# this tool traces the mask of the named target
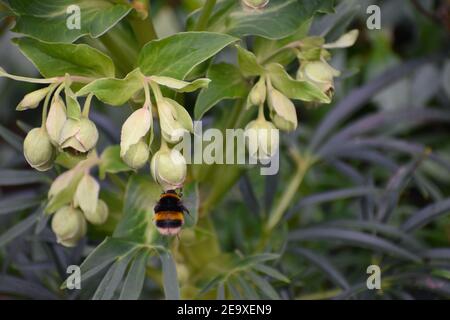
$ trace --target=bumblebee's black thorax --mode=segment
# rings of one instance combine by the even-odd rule
[[[155,214],[156,213],[164,211],[183,212],[185,209],[178,195],[171,193],[164,193],[166,194],[162,194],[160,199],[156,205],[154,209]]]

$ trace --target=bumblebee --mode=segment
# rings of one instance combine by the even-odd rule
[[[184,213],[190,214],[188,210],[183,204],[181,199],[181,195],[177,194],[175,190],[170,190],[162,193],[159,200],[154,208],[155,215],[154,220],[155,225],[160,233],[163,235],[177,235],[180,231],[184,223]]]

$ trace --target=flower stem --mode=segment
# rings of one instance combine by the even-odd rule
[[[308,155],[302,156],[296,151],[290,152],[296,164],[296,170],[289,184],[283,194],[280,200],[270,213],[268,222],[265,227],[265,233],[268,234],[276,227],[281,220],[286,210],[287,210],[299,188],[302,183],[305,176],[308,170],[314,162],[313,158]]]
[[[93,94],[94,93],[90,93],[87,97],[84,104],[83,108],[82,115],[87,118],[89,115],[91,105]]]
[[[214,7],[216,3],[216,0],[206,0],[205,5],[204,3],[203,9],[200,16],[194,29],[196,31],[201,31],[206,29],[209,19],[213,11]]]
[[[57,83],[53,83],[55,84],[51,84],[48,92],[45,98],[42,113],[42,120],[41,127],[44,127],[47,119],[47,114],[49,102],[53,92],[57,86]]]

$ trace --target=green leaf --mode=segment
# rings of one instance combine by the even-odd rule
[[[258,271],[267,275],[268,275],[273,278],[281,281],[286,283],[290,283],[290,280],[284,275],[280,272],[274,268],[262,264],[258,264],[253,267],[253,268]]]
[[[194,111],[195,119],[200,119],[209,110],[219,102],[225,99],[233,99],[246,97],[249,91],[249,85],[245,80],[237,67],[233,65],[225,63],[220,63],[211,66],[208,71],[207,77],[212,80],[208,88],[201,91],[197,99]]]
[[[102,153],[100,158],[101,162],[99,166],[99,175],[101,179],[105,178],[106,173],[117,173],[131,170],[122,160],[120,156],[120,146],[114,145],[115,146],[110,146],[105,149]]]
[[[126,278],[124,282],[120,296],[119,300],[137,300],[139,297],[142,290],[144,284],[146,268],[148,256],[149,254],[147,250],[143,250],[137,254],[132,263],[129,270]]]
[[[449,198],[432,204],[418,211],[411,216],[401,227],[402,230],[406,232],[411,232],[420,228],[430,222],[440,217],[444,214],[450,213],[450,199]]]
[[[100,36],[109,30],[131,11],[130,6],[122,4],[116,4],[111,1],[103,0],[97,0],[94,2],[91,0],[9,0],[8,2],[11,8],[18,16],[13,31],[31,36],[38,39],[49,42],[72,42],[84,35],[89,35],[95,38]],[[67,23],[72,21],[71,19],[75,17],[73,12],[67,13],[67,8],[72,5],[77,5],[80,9],[80,28],[68,28]]]
[[[111,266],[99,285],[92,299],[93,300],[111,300],[123,277],[125,273],[127,267],[130,261],[133,257],[133,252],[128,252],[125,256],[117,258],[113,265]]]
[[[307,240],[317,240],[340,241],[355,246],[372,249],[378,251],[416,262],[420,261],[420,258],[416,255],[401,247],[389,241],[376,236],[360,232],[329,227],[313,227],[306,229],[302,229],[292,232],[289,236],[290,240],[304,241]]]
[[[271,299],[275,300],[279,300],[281,298],[280,297],[276,291],[270,283],[260,276],[253,272],[247,272],[248,275],[252,281],[265,295]]]
[[[300,255],[307,259],[315,265],[329,277],[331,281],[337,285],[345,290],[351,288],[348,282],[339,270],[325,257],[317,254],[307,249],[301,248],[294,248],[295,252]]]
[[[308,19],[302,23],[298,29],[293,34],[288,37],[278,40],[272,40],[260,37],[255,37],[253,50],[258,62],[262,64],[271,63],[279,63],[283,65],[286,65],[296,58],[295,51],[291,50],[282,50],[285,46],[291,43],[307,37],[312,21],[312,19]]]
[[[230,34],[240,37],[250,35],[255,35],[270,39],[280,39],[289,36],[299,29],[302,23],[309,19],[318,12],[331,12],[333,9],[333,0],[271,0],[267,7],[263,10],[247,12],[238,7],[236,11],[232,13],[228,21],[227,29]]]
[[[178,92],[184,93],[185,92],[192,92],[197,90],[201,88],[207,88],[211,80],[202,78],[203,79],[197,79],[192,82],[188,82],[167,77],[159,76],[152,76],[150,79],[159,84],[170,88]]]
[[[248,283],[246,279],[238,275],[234,275],[237,280],[240,286],[243,290],[245,297],[250,300],[258,300],[259,298],[258,294],[257,293],[253,287]]]
[[[20,211],[26,209],[36,206],[41,203],[41,199],[37,198],[36,195],[25,195],[13,196],[11,195],[0,200],[0,215],[7,214]]]
[[[274,87],[279,90],[284,94],[291,99],[306,101],[318,101],[324,103],[329,103],[331,102],[330,98],[317,87],[309,82],[303,81],[299,81],[292,78],[284,69],[280,64],[273,63],[266,66],[269,75],[271,80]]]
[[[0,247],[2,247],[11,241],[22,235],[27,231],[34,225],[35,225],[38,220],[40,216],[40,211],[42,210],[37,210],[39,211],[32,214],[23,220],[16,224],[11,228],[1,234],[0,239]]]
[[[22,52],[36,67],[41,74],[47,78],[62,76],[66,74],[96,78],[101,77],[114,77],[115,71],[114,65],[111,59],[106,55],[96,49],[84,44],[45,43],[31,38],[19,38],[14,40]]]
[[[80,267],[81,273],[82,282],[87,280],[121,257],[123,257],[140,247],[138,244],[131,242],[119,239],[111,238],[106,238],[103,242],[94,249],[83,262]],[[66,282],[64,282],[61,287],[64,288],[66,287]]]
[[[0,170],[0,186],[16,186],[29,184],[40,183],[48,183],[50,180],[46,175],[40,172],[35,171],[31,170],[11,170],[5,169],[7,170]]]
[[[152,220],[154,207],[159,199],[161,192],[160,186],[155,183],[151,177],[140,175],[133,175],[129,180],[126,188],[122,220],[118,224],[114,232],[114,237],[122,238],[139,243],[144,243],[148,240],[149,234],[149,228]]]
[[[196,66],[213,56],[230,44],[238,40],[228,35],[208,32],[186,32],[177,34],[161,39],[152,41],[146,44],[139,55],[138,64],[142,72],[146,75],[154,75],[171,77],[177,79],[183,80],[189,72],[193,70]]]
[[[264,74],[265,70],[264,69],[258,62],[255,55],[251,52],[245,49],[240,46],[236,45],[237,50],[238,52],[238,56],[239,68],[243,74],[243,75],[247,77],[252,76],[258,76]]]
[[[52,213],[56,211],[66,205],[70,203],[72,200],[79,182],[83,175],[83,171],[78,170],[74,172],[74,176],[71,178],[69,183],[65,187],[50,198],[45,209],[45,213]]]
[[[163,280],[164,289],[166,300],[178,300],[180,297],[178,282],[176,267],[175,263],[172,256],[169,252],[165,252],[160,254],[161,264],[162,262]]]
[[[22,153],[23,149],[23,139],[8,129],[1,125],[0,126],[0,137],[2,138],[10,145],[16,150],[21,153]]]
[[[124,104],[136,94],[140,90],[143,88],[143,77],[139,69],[135,69],[127,75],[124,79],[106,78],[99,79],[92,82],[80,89],[77,93],[78,96],[83,96],[92,93],[101,101],[107,104],[115,106],[120,106]]]

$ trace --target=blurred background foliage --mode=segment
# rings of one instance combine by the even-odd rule
[[[227,189],[205,204],[201,191],[223,182],[220,177],[223,167],[218,165],[199,185],[191,181],[187,187],[188,195],[199,189],[199,197],[185,200],[191,208],[198,204],[200,216],[197,227],[183,230],[178,241],[169,243],[176,267],[176,272],[161,259],[166,274],[162,277],[160,261],[152,256],[147,265],[141,299],[164,298],[163,281],[167,297],[178,297],[177,289],[166,287],[178,279],[181,298],[366,299],[405,299],[448,298],[450,294],[450,63],[448,57],[449,33],[448,2],[436,0],[410,1],[399,0],[377,1],[336,0],[336,13],[316,16],[309,34],[325,36],[328,41],[334,40],[347,29],[358,28],[361,33],[356,45],[333,55],[332,65],[344,73],[336,82],[336,95],[331,105],[316,106],[303,103],[297,105],[300,127],[296,132],[283,136],[280,171],[276,176],[261,176],[259,168],[246,168],[238,172]],[[102,198],[107,200],[112,215],[105,226],[90,229],[87,236],[76,248],[66,249],[57,244],[45,218],[41,213],[49,182],[56,174],[45,175],[29,170],[21,153],[21,138],[29,128],[38,125],[40,110],[18,113],[13,108],[26,93],[39,87],[0,78],[1,108],[0,195],[0,298],[66,299],[90,298],[107,271],[95,275],[82,290],[60,290],[68,265],[81,263],[104,238],[112,233],[122,216],[122,208],[130,197],[119,184],[123,197],[117,197],[108,180],[102,181]],[[202,0],[168,1],[152,1],[152,13],[159,38],[183,31],[189,14],[203,5]],[[14,34],[8,30],[12,21],[7,18],[1,21],[0,61],[11,73],[29,76],[39,76],[34,68],[10,41]],[[100,151],[109,144],[119,142],[119,128],[128,115],[122,109],[105,106],[97,102],[91,116],[101,130]],[[223,101],[203,117],[204,125],[210,126],[227,115],[234,101]],[[382,290],[366,290],[367,266],[377,264],[382,269]],[[372,4],[381,6],[382,30],[368,30],[366,7]],[[185,105],[193,115],[195,95],[188,95]],[[233,53],[225,51],[215,61],[231,61]],[[293,72],[299,67],[293,62],[287,69]],[[271,224],[274,215],[280,218]]]

